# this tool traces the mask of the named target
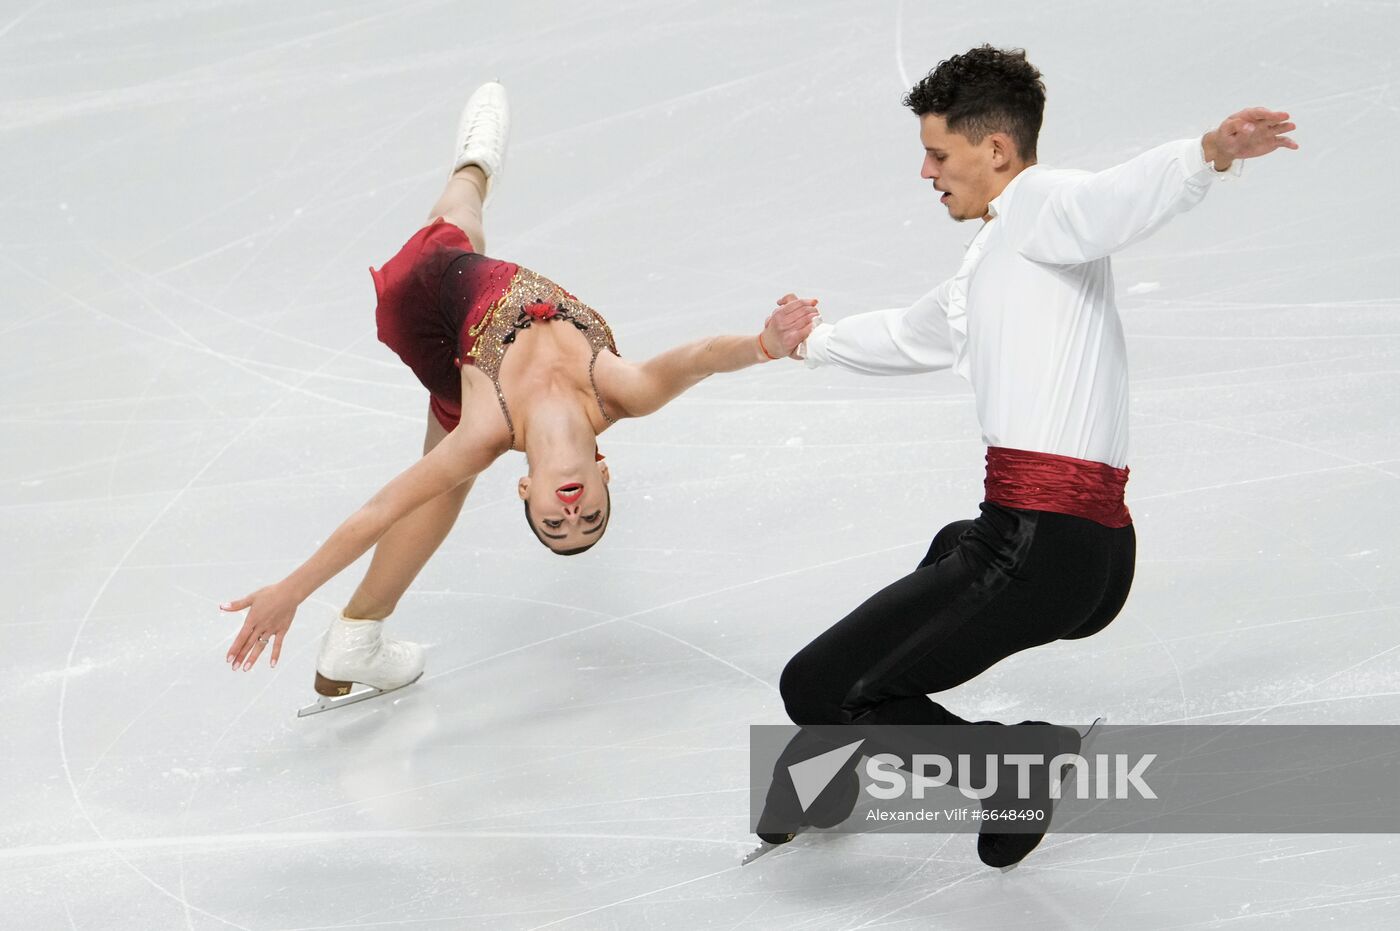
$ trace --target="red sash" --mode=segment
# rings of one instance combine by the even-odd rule
[[[1104,463],[1047,453],[990,446],[986,455],[985,500],[1008,507],[1048,511],[1082,517],[1112,528],[1121,528],[1131,524],[1131,516],[1124,502],[1124,490],[1130,471],[1126,468],[1115,468]]]

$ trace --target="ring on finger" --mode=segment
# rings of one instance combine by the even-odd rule
[[[257,638],[259,643],[265,645],[270,642],[270,638],[265,636]]]

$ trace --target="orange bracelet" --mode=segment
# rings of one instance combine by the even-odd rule
[[[762,332],[758,336],[758,343],[763,354],[770,361],[776,360],[777,358],[768,353],[762,339]]]

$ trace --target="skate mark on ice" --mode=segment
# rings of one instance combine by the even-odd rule
[[[66,657],[64,671],[71,670],[79,643],[97,605],[137,548],[203,475],[283,401],[298,386],[284,386],[284,392],[265,406],[257,415],[246,423],[175,491],[155,515],[137,535],[103,579],[83,614],[75,631]],[[88,812],[72,772],[66,741],[65,721],[69,676],[65,675],[61,681],[56,722],[61,768],[80,815],[100,841],[106,842],[106,837]],[[187,927],[193,928],[192,911],[216,921],[239,929],[243,926],[194,906],[183,896],[161,885],[115,849],[114,854],[129,869],[149,885],[184,908]],[[197,780],[181,817],[182,828],[199,785]],[[276,679],[271,679],[233,720],[237,720]],[[183,855],[180,861],[180,887],[184,885]],[[323,362],[322,366],[328,365],[342,354],[344,349]],[[319,370],[310,370],[302,378],[303,383],[313,377]],[[110,316],[83,301],[96,314],[105,317]],[[232,720],[224,729],[225,735],[232,724]]]

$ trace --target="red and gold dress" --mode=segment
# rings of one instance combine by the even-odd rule
[[[461,365],[474,365],[492,380],[515,446],[514,426],[500,386],[499,373],[504,354],[519,330],[544,321],[569,323],[584,333],[592,348],[588,375],[598,397],[593,375],[598,353],[606,349],[618,355],[612,332],[602,316],[555,283],[524,267],[481,255],[460,228],[440,218],[417,232],[381,269],[370,268],[377,294],[376,318],[378,338],[404,361],[431,395],[431,410],[445,429],[454,430],[461,416]],[[599,398],[600,409],[608,422],[614,422]]]

